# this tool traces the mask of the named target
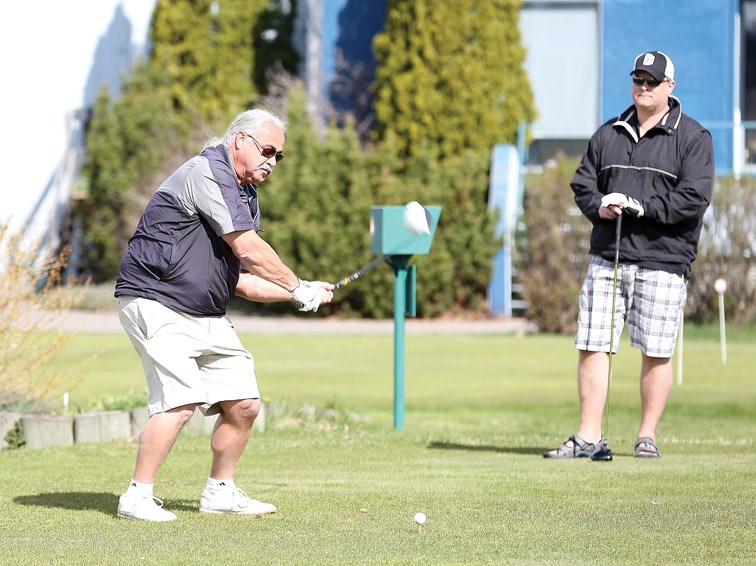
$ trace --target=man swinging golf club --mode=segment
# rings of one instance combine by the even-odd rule
[[[608,420],[608,397],[611,375],[611,356],[616,353],[625,320],[629,327],[631,345],[642,350],[640,378],[641,419],[633,454],[638,457],[660,457],[656,433],[673,381],[672,357],[678,332],[679,315],[686,299],[686,286],[696,254],[704,213],[712,198],[714,174],[713,146],[710,133],[683,112],[681,102],[671,94],[675,86],[673,62],[663,52],[653,51],[637,55],[631,74],[632,105],[618,117],[602,125],[592,137],[571,184],[578,207],[593,224],[590,245],[591,262],[579,296],[579,318],[575,346],[579,350],[578,381],[580,420],[577,432],[556,449],[543,453],[546,458],[588,457],[597,460],[612,460],[612,452],[605,437]],[[606,405],[607,419],[602,432],[602,416]]]
[[[161,184],[147,205],[121,261],[116,285],[119,319],[141,359],[149,391],[148,408],[150,417],[140,433],[134,475],[118,503],[117,517],[154,522],[174,521],[177,517],[153,494],[155,478],[181,431],[197,408],[206,415],[217,415],[210,441],[211,459],[208,480],[198,502],[200,513],[258,516],[278,511],[274,505],[251,498],[235,484],[234,475],[261,407],[253,355],[243,346],[226,311],[233,295],[257,302],[293,301],[299,311],[310,312],[331,301],[333,284],[316,281],[302,281],[281,259],[273,248],[257,234],[260,230],[259,185],[271,175],[283,157],[286,124],[275,115],[260,109],[250,109],[236,116],[223,137],[210,140],[202,152],[182,165]]]

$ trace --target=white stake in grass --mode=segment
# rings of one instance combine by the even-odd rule
[[[725,279],[720,278],[715,281],[714,286],[715,291],[718,293],[719,311],[720,332],[721,352],[721,360],[723,365],[726,365],[727,356],[726,349],[725,317],[724,306],[724,294],[727,289],[727,283]]]

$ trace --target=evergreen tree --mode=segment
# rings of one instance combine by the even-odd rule
[[[296,75],[300,57],[293,44],[294,23],[296,12],[297,0],[269,0],[265,9],[258,18],[253,31],[254,66],[253,75],[254,85],[258,92],[268,94],[268,75],[271,71],[276,72],[282,71],[292,75]]]
[[[376,135],[381,140],[393,135],[400,155],[411,155],[425,145],[437,148],[441,157],[455,154],[466,148],[489,150],[495,143],[515,143],[519,121],[532,121],[535,116],[532,93],[523,65],[525,53],[520,41],[518,23],[520,0],[388,0],[387,18],[384,32],[375,37],[374,49],[378,63],[375,85]]]
[[[87,159],[84,169],[88,182],[88,197],[83,206],[85,230],[90,247],[87,269],[92,272],[97,282],[114,276],[127,239],[133,231],[137,217],[145,202],[139,200],[140,193],[150,196],[155,189],[156,175],[164,165],[168,157],[175,154],[182,155],[187,149],[182,143],[192,126],[179,119],[172,110],[164,78],[145,65],[138,65],[134,69],[123,96],[117,100],[111,99],[107,89],[103,88],[96,100],[86,139]]]
[[[406,162],[395,158],[396,150],[387,142],[367,150],[362,150],[354,124],[331,129],[321,142],[305,110],[306,100],[301,82],[289,95],[286,159],[260,189],[259,195],[264,231],[262,235],[302,277],[335,281],[375,258],[370,248],[370,209],[372,205],[399,205],[411,200],[442,206],[441,227],[434,238],[431,254],[412,258],[418,267],[417,302],[419,316],[436,316],[456,311],[482,311],[491,269],[491,259],[497,246],[494,236],[495,217],[476,203],[484,202],[487,189],[488,155],[468,151],[441,162],[432,150],[424,150]],[[393,270],[383,265],[361,281],[337,291],[334,303],[318,312],[322,315],[338,313],[343,316],[390,317],[393,311]],[[290,311],[290,305],[248,306],[251,310],[268,309]],[[463,167],[466,175],[458,175]]]
[[[259,196],[264,231],[262,235],[295,270],[301,277],[335,279],[355,269],[361,261],[370,261],[369,213],[372,202],[372,183],[365,165],[367,155],[362,151],[355,129],[351,124],[343,128],[331,128],[322,142],[306,110],[306,96],[302,83],[298,82],[289,95],[285,152],[287,159],[260,188]],[[361,309],[352,300],[355,296],[345,291],[340,293],[340,304],[336,309],[349,314]],[[327,308],[324,313],[333,313],[335,309]],[[289,305],[271,308],[291,309]]]
[[[370,250],[370,205],[400,205],[410,200],[443,205],[441,223],[430,255],[413,258],[418,266],[418,315],[436,316],[455,311],[482,309],[495,243],[493,234],[495,218],[485,208],[490,144],[481,142],[466,150],[464,143],[451,149],[440,147],[438,139],[415,140],[409,152],[400,130],[387,130],[380,145],[363,151],[353,122],[330,130],[322,140],[307,116],[305,91],[300,85],[289,94],[286,160],[260,188],[263,237],[270,242],[286,262],[305,278],[336,280],[376,257]],[[185,159],[197,151],[207,137],[221,132],[231,117],[248,106],[254,71],[239,71],[243,51],[248,62],[255,60],[249,48],[260,29],[238,24],[247,20],[241,15],[234,19],[240,30],[229,30],[233,9],[260,11],[242,0],[218,1],[218,11],[210,12],[210,1],[161,0],[153,18],[154,52],[149,61],[135,71],[119,100],[111,100],[105,92],[98,100],[88,137],[90,196],[87,206],[87,236],[93,244],[91,265],[99,281],[112,277],[141,210],[160,182]],[[334,303],[318,313],[323,316],[336,313],[348,316],[391,317],[393,274],[388,266],[374,270],[369,279],[340,290]],[[253,309],[290,310],[290,305],[245,305]],[[230,48],[245,28],[247,44]],[[438,120],[444,119],[444,111],[436,111]],[[208,28],[216,39],[208,39]],[[222,53],[219,46],[230,47]]]
[[[88,178],[89,198],[83,203],[86,235],[89,247],[85,268],[100,282],[114,276],[126,243],[147,200],[162,180],[187,158],[200,149],[204,140],[222,130],[233,116],[247,108],[255,92],[253,84],[253,30],[257,18],[267,3],[263,0],[162,0],[156,4],[151,24],[152,52],[148,61],[135,66],[118,100],[113,100],[104,91],[95,103],[86,142],[88,157],[84,172]]]
[[[239,110],[247,107],[255,92],[253,81],[254,70],[253,27],[266,5],[266,0],[171,0],[157,2],[151,25],[152,52],[150,59],[151,66],[160,69],[166,76],[175,108],[190,113],[196,113],[206,122],[218,126],[230,120]]]

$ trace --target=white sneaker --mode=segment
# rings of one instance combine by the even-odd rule
[[[206,490],[202,493],[199,506],[200,513],[221,514],[248,514],[257,516],[267,514],[276,513],[277,509],[274,505],[249,498],[240,488],[236,488],[229,493],[227,492],[216,493],[212,494]]]
[[[176,520],[176,515],[162,508],[163,502],[159,498],[149,495],[141,497],[127,497],[125,493],[119,499],[117,518],[141,520],[155,522],[164,522]]]

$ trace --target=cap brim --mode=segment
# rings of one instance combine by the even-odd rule
[[[665,79],[666,77],[663,72],[656,70],[658,69],[653,69],[641,67],[637,67],[630,72],[630,76],[637,72],[643,71],[651,75],[655,79],[661,81]]]

